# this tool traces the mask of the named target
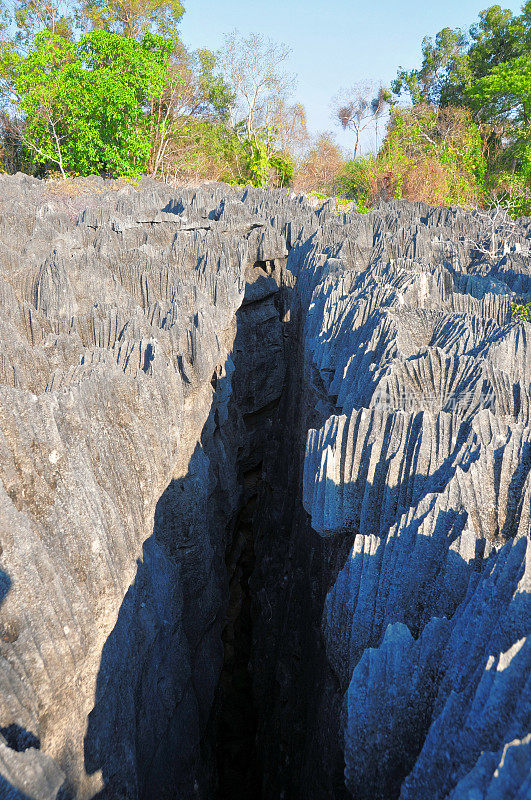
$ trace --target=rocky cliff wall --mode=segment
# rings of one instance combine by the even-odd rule
[[[495,265],[485,263],[464,240],[485,237],[472,214],[397,203],[366,217],[325,221],[314,236],[296,244],[287,261],[299,290],[291,310],[299,308],[299,365],[286,410],[299,463],[291,468],[292,489],[287,498],[274,478],[284,460],[282,441],[270,469],[274,509],[284,506],[271,525],[261,523],[262,564],[282,557],[257,583],[278,600],[270,629],[280,631],[276,656],[260,689],[269,713],[263,714],[265,750],[279,779],[267,797],[443,798],[526,797],[529,793],[529,611],[530,461],[528,324],[510,324],[511,293],[529,293],[528,222],[523,220],[519,243]],[[267,627],[265,623],[257,636],[260,656],[267,659]],[[276,591],[273,577],[283,571],[285,586]]]
[[[511,323],[510,300],[531,297],[530,222],[524,219],[496,263],[489,263],[476,247],[490,235],[483,219],[460,211],[397,203],[362,217],[313,209],[285,193],[212,187],[179,191],[145,180],[138,189],[95,179],[76,182],[68,191],[17,175],[1,179],[0,262],[0,589],[0,796],[19,798],[304,798],[523,798],[529,796],[529,560],[531,460],[529,323]]]

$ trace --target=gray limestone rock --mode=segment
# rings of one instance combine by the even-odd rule
[[[521,220],[511,246],[492,264],[473,245],[488,236],[484,218],[463,211],[395,201],[363,216],[319,209],[288,193],[220,185],[178,190],[145,178],[138,188],[96,178],[80,179],[67,188],[18,175],[0,181],[0,797],[52,800],[250,797],[320,800],[345,797],[460,800],[522,800],[529,797],[531,508],[531,357],[529,323],[512,323],[510,301],[531,299],[530,220]]]

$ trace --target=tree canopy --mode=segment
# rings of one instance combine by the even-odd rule
[[[429,104],[435,108],[465,108],[470,111],[472,121],[480,127],[484,153],[488,163],[487,180],[489,190],[497,185],[508,186],[516,181],[528,182],[531,178],[531,0],[527,0],[519,15],[496,4],[481,12],[477,22],[467,30],[444,28],[433,39],[426,37],[422,43],[422,63],[419,69],[407,70],[400,68],[391,89],[398,96],[408,94],[413,106]]]
[[[103,173],[111,175],[133,175],[145,171],[150,155],[150,135],[144,119],[144,108],[164,86],[168,70],[168,43],[149,32],[139,41],[101,30],[83,35],[77,44],[45,31],[38,34],[27,55],[14,57],[12,64],[13,95],[20,97],[20,110],[25,116],[25,124],[21,132],[22,143],[31,150],[37,164],[50,161],[57,164],[63,176],[67,171],[78,174]]]
[[[181,0],[0,0],[0,168],[11,171],[21,169],[37,174],[133,176],[145,173],[170,181],[213,179],[264,186],[286,186],[298,172],[300,185],[319,184],[354,196],[365,209],[382,199],[402,196],[437,203],[482,204],[494,191],[498,196],[531,186],[531,0],[527,0],[518,15],[496,4],[484,10],[467,30],[447,27],[422,41],[422,63],[418,69],[400,69],[390,89],[357,76],[352,89],[336,98],[333,118],[352,133],[353,158],[348,160],[327,134],[313,141],[307,132],[305,108],[291,99],[295,78],[286,70],[290,49],[260,34],[229,33],[219,54],[203,48],[191,53],[179,38],[179,26],[184,10]],[[369,132],[374,155],[363,155]]]
[[[177,36],[178,25],[184,13],[184,8],[179,0],[83,0],[78,15],[85,25],[94,29],[102,29],[128,37],[140,39],[148,32],[155,33],[168,38]]]
[[[392,83],[392,88],[396,95],[409,94],[412,104],[430,103],[437,106],[462,105],[471,105],[469,90],[475,82],[484,77],[493,69],[502,64],[531,52],[531,0],[527,0],[520,15],[515,16],[510,10],[504,10],[498,4],[480,12],[478,21],[466,31],[445,27],[432,39],[426,36],[422,42],[422,63],[420,68],[408,71],[400,67],[396,78]],[[486,109],[478,106],[472,109],[480,116]]]

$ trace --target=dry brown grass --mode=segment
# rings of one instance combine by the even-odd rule
[[[46,189],[46,194],[58,197],[68,197],[73,198],[85,195],[101,194],[120,190],[126,187],[131,187],[134,191],[136,188],[136,182],[123,178],[118,179],[112,183],[103,184],[97,177],[92,176],[61,179],[50,179],[45,181]]]

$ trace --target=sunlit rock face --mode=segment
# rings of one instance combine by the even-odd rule
[[[137,187],[95,179],[48,185],[23,176],[0,177],[0,797],[39,800],[251,797],[320,800],[327,798],[526,798],[529,794],[530,650],[528,645],[531,511],[531,324],[511,322],[510,301],[531,299],[530,222],[523,220],[492,264],[477,249],[489,232],[474,214],[403,203],[389,204],[367,216],[335,215],[331,205],[316,210],[285,191],[235,190],[219,185],[182,190],[145,180]]]

